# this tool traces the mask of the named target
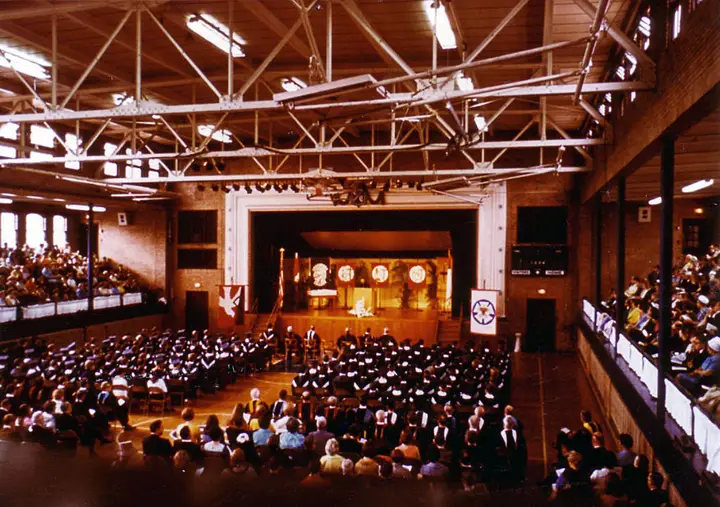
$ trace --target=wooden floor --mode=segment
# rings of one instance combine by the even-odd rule
[[[600,416],[600,412],[584,373],[576,355],[552,353],[543,354],[518,353],[513,356],[513,374],[511,396],[511,403],[515,408],[516,415],[524,424],[529,456],[528,479],[539,480],[544,476],[549,464],[554,461],[555,452],[552,445],[558,430],[564,426],[574,429],[579,427],[579,412],[583,409],[590,410],[601,425],[607,427],[606,423]],[[247,403],[250,399],[249,390],[257,386],[261,391],[261,397],[269,403],[275,400],[280,389],[289,387],[293,374],[272,372],[261,374],[244,379],[213,395],[206,395],[193,402],[197,420],[202,424],[208,415],[217,414],[223,425],[238,402]],[[121,437],[129,436],[136,448],[141,449],[141,439],[148,435],[149,423],[159,418],[159,414],[132,414],[130,423],[137,427],[135,431],[123,433]],[[166,434],[180,424],[180,414],[178,410],[163,415]],[[112,455],[111,445],[101,448],[101,454]],[[608,442],[608,447],[614,450],[614,442]]]

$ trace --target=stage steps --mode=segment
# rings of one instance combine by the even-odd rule
[[[258,314],[251,331],[253,337],[259,337],[261,333],[265,330],[269,319],[271,315],[270,313],[262,313]]]
[[[438,320],[438,328],[437,339],[439,344],[449,344],[455,341],[460,342],[462,330],[462,320],[455,318],[457,319],[445,320]]]

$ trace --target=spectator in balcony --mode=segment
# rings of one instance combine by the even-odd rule
[[[709,340],[707,349],[709,355],[702,363],[699,368],[689,372],[679,374],[677,378],[680,383],[694,395],[700,395],[702,385],[710,386],[720,381],[720,337],[716,336]]]
[[[629,287],[625,290],[625,297],[630,298],[637,295],[641,289],[641,284],[640,279],[636,276],[632,276],[631,278]]]
[[[623,468],[632,466],[634,460],[636,455],[632,448],[634,444],[633,437],[626,433],[619,435],[619,441],[620,449],[617,454],[617,465]]]
[[[667,505],[669,501],[668,493],[662,487],[664,483],[664,478],[660,473],[654,472],[647,475],[647,483],[648,491],[645,497],[642,501],[642,505],[649,507],[659,507]]]

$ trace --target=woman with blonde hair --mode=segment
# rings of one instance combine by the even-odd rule
[[[320,461],[321,467],[321,472],[328,473],[342,474],[342,465],[344,458],[339,453],[339,442],[334,438],[327,441],[325,448],[326,455],[321,457]]]

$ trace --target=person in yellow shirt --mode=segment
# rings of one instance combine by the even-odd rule
[[[630,329],[636,326],[641,317],[643,313],[636,301],[634,299],[630,299],[628,302],[630,309],[627,316],[626,320],[626,324],[625,328]]]

